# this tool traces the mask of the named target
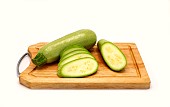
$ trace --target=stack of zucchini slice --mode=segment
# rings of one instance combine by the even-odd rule
[[[69,46],[62,51],[60,55],[60,60],[58,64],[58,69],[57,73],[59,77],[83,77],[88,76],[93,74],[97,71],[98,67],[98,63],[94,57],[88,50],[83,47],[79,45],[72,45],[70,46]]]

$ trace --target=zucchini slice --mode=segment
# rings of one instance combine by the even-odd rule
[[[85,53],[77,53],[79,54],[75,54],[69,57],[64,59],[58,63],[58,70],[65,64],[71,61],[82,58],[86,58],[87,57],[95,59],[91,54]]]
[[[86,51],[88,51],[86,49],[82,48],[74,48],[67,50],[62,54],[60,58],[62,58],[66,56],[66,55],[75,51],[83,51],[81,50]]]
[[[81,59],[74,60],[68,63],[67,63],[64,65],[62,67],[58,72],[58,76],[63,77],[83,77],[88,76],[93,74],[97,71],[98,67],[98,64],[96,60],[92,58],[79,58]]]
[[[69,46],[63,50],[60,54],[60,58],[61,58],[67,54],[76,50],[88,50],[83,47],[79,45],[72,45],[70,46]]]
[[[65,59],[75,54],[85,53],[90,54],[91,54],[89,51],[85,50],[76,50],[74,51],[73,51],[63,56],[60,60],[61,62],[64,58]]]
[[[127,66],[127,61],[125,56],[121,50],[115,45],[113,43],[103,39],[99,40],[97,44],[101,53],[102,56],[107,65],[113,70],[116,71],[120,71],[125,68],[126,64]]]

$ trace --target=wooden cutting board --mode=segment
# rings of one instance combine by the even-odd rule
[[[87,77],[81,78],[61,78],[57,76],[57,62],[55,62],[51,64],[47,64],[40,68],[38,68],[31,62],[29,66],[20,74],[19,79],[20,83],[25,86],[30,88],[37,89],[89,89],[146,89],[150,88],[150,80],[139,52],[136,45],[133,43],[115,43],[123,52],[125,55],[127,59],[127,65],[125,69],[120,72],[115,72],[108,68],[101,56],[97,46],[94,46],[90,51],[94,57],[95,57],[99,64],[98,71],[93,75]],[[33,58],[34,58],[38,51],[42,46],[46,44],[46,43],[42,42],[44,43],[40,43],[32,45],[28,47],[28,51],[32,59]]]

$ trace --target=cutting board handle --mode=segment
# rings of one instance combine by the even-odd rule
[[[29,56],[30,59],[30,57],[29,53],[24,53],[26,54],[23,54],[21,58],[19,60],[17,64],[17,76],[21,75],[20,74],[19,68],[20,64],[25,56]]]

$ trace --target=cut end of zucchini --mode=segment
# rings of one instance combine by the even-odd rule
[[[127,63],[126,58],[119,48],[113,44],[108,42],[106,44],[105,42],[101,48],[101,52],[104,59],[107,64],[111,69],[115,71],[119,71],[123,69],[125,68],[123,67],[125,67]]]
[[[38,53],[34,59],[32,59],[32,61],[35,65],[39,67],[45,64],[46,64],[47,60],[47,59],[42,53]]]
[[[62,66],[62,67],[58,73],[59,73],[59,76],[64,77],[81,77],[88,76],[96,72],[98,68],[98,64],[96,60],[91,58],[80,58],[82,59],[75,60],[68,63]]]

